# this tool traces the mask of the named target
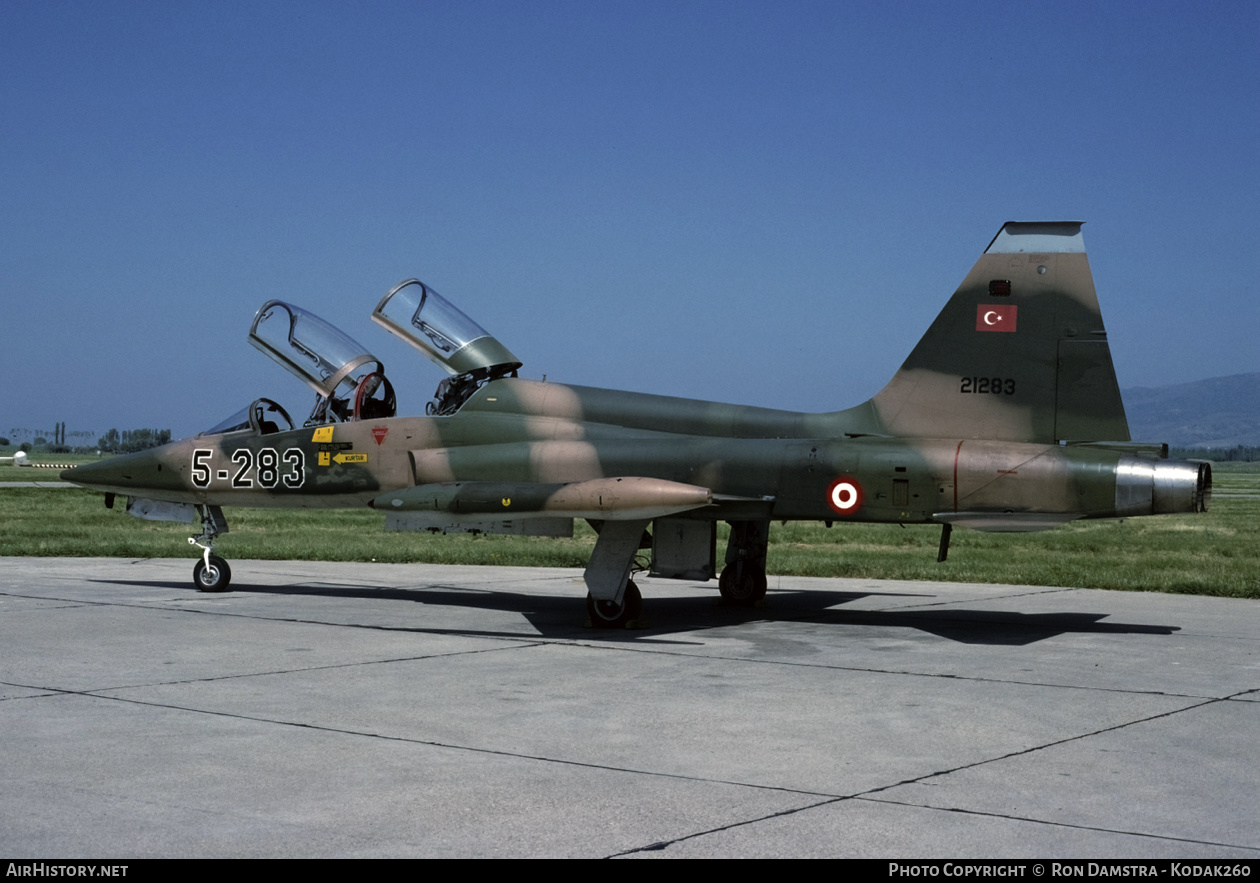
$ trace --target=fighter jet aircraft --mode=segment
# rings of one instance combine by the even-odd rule
[[[65,480],[106,492],[106,507],[125,494],[127,512],[147,519],[201,521],[193,583],[202,591],[224,591],[231,571],[212,546],[227,526],[222,507],[375,507],[391,529],[571,536],[573,519],[587,519],[599,534],[585,573],[588,615],[594,626],[621,627],[639,617],[642,601],[631,571],[642,560],[653,577],[712,580],[728,604],[753,605],[766,593],[766,540],[773,520],[942,524],[939,560],[945,559],[953,525],[988,531],[1036,531],[1075,520],[1206,511],[1212,494],[1210,464],[1168,459],[1167,445],[1132,443],[1078,222],[1005,223],[895,376],[874,398],[846,410],[813,414],[606,390],[518,378],[521,362],[502,344],[420,280],[407,280],[387,292],[371,318],[429,356],[448,372],[423,416],[395,417],[395,394],[379,360],[335,328],[296,306],[271,300],[256,314],[248,340],[309,384],[317,395],[315,409],[300,429],[279,404],[263,398],[205,433],[163,447],[65,470]],[[732,527],[719,574],[716,525],[724,520]]]

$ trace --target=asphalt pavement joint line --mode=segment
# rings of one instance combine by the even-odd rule
[[[0,685],[22,689],[41,691],[32,696],[13,696],[0,698],[0,701],[14,701],[28,699],[36,699],[47,698],[55,696],[64,695],[64,691],[53,688],[38,687],[11,682],[4,681],[0,681]]]
[[[106,686],[88,690],[73,690],[0,681],[19,688],[52,691],[49,695],[63,693],[104,698],[121,698],[103,695],[107,691],[111,691],[166,686],[175,686],[216,682],[242,678],[264,677],[276,675],[294,674],[337,669],[447,658],[522,649],[527,649],[531,646],[546,646],[546,642],[536,642],[532,645],[523,643],[505,647],[485,648],[393,658],[368,660],[265,671],[255,671],[195,678]]]
[[[1121,730],[1131,726],[1173,716],[1221,702],[1229,701],[1242,694],[1234,694],[1226,697],[1209,699],[1179,708],[1147,716],[1089,732],[1083,733],[987,759],[977,761],[950,769],[942,770],[872,789],[855,796],[865,797],[904,785],[917,784],[935,778],[1033,753],[1110,732]]]
[[[986,602],[1022,598],[1045,594],[1055,594],[1067,592],[1081,591],[1080,587],[1045,587],[999,595],[986,596],[974,599],[971,602]],[[901,610],[945,606],[953,604],[966,603],[953,599],[909,604],[887,607],[873,608],[881,612],[895,612]]]
[[[1040,687],[1052,689],[1087,691],[1137,696],[1156,696],[1180,699],[1215,701],[1234,698],[1250,691],[1225,697],[1215,697],[1192,694],[1183,694],[1157,690],[1139,690],[1071,684],[959,675],[939,672],[922,672],[770,659],[755,659],[744,657],[686,652],[675,650],[665,650],[560,639],[542,639],[537,643],[555,646],[649,654],[655,656],[671,656],[704,661],[719,661],[857,673],[950,680],[972,683],[988,683]]]
[[[94,606],[90,602],[76,601],[65,599],[51,599],[43,598],[43,600],[53,600],[59,602],[49,606],[43,607],[23,612],[42,612],[53,610],[74,609],[89,606]],[[16,599],[31,600],[42,600],[37,596],[19,595],[10,593],[0,592],[0,597],[8,597]]]
[[[1247,690],[1219,699],[1212,699],[1179,709],[1154,715],[1000,756],[914,778],[851,795],[836,797],[809,805],[785,810],[664,841],[660,841],[607,856],[613,858],[644,852],[659,851],[681,842],[833,804],[854,800],[910,807],[932,811],[963,813],[1052,826],[1109,833],[1168,841],[1239,849],[1260,852],[1260,847],[1174,837],[1149,833],[1072,824],[1008,814],[993,813],[873,797],[877,793],[904,785],[921,783],[930,779],[1049,748],[1142,723],[1220,702],[1229,701],[1256,691]]]
[[[677,844],[701,837],[743,827],[761,822],[792,815],[802,812],[854,799],[850,796],[843,796],[820,801],[803,806],[782,810],[754,818],[743,820],[662,841],[604,856],[609,859],[645,852],[660,851]]]
[[[476,638],[489,638],[520,642],[539,643],[566,643],[574,639],[548,639],[538,635],[511,634],[503,633],[487,634],[458,629],[425,629],[408,626],[391,626],[372,624],[332,622],[325,620],[237,612],[232,610],[181,606],[190,602],[184,597],[174,597],[148,603],[51,598],[43,595],[34,596],[10,592],[0,592],[0,597],[9,597],[27,600],[49,600],[65,602],[67,607],[116,607],[166,613],[178,613],[239,618],[268,622],[303,624],[337,629],[344,628],[403,633],[446,634]]]
[[[826,798],[807,804],[650,844],[610,855],[609,858],[663,849],[688,840],[850,800],[857,800],[913,807],[933,811],[968,813],[1031,823],[1172,841],[1259,851],[1253,846],[1194,840],[1147,833],[1078,825],[1012,815],[994,814],[956,808],[945,808],[871,796],[891,788],[923,781],[1071,742],[1235,698],[1255,691],[1242,691],[1224,699],[1214,699],[1181,709],[1154,715],[985,760],[848,795],[826,795],[818,792],[750,783],[629,768],[447,743],[224,712],[83,691],[53,689],[52,694],[70,695],[282,726],[288,726],[336,734],[380,739],[446,749],[640,775],[764,790]],[[29,689],[50,689],[14,684]]]
[[[808,805],[789,809],[685,835],[612,854],[605,858],[616,858],[644,852],[662,851],[682,842],[811,810],[850,801],[862,801],[881,804],[912,807],[933,812],[948,812],[988,817],[1056,827],[1132,836],[1155,840],[1239,849],[1260,852],[1258,847],[1107,828],[1066,823],[1015,815],[992,813],[961,808],[941,807],[854,795],[824,800]]]
[[[941,807],[880,798],[860,796],[853,799],[880,804],[912,807],[935,811],[955,813],[1031,823],[1071,829],[1138,837],[1165,841],[1245,850],[1260,853],[1260,846],[1238,844],[1173,836],[1079,824],[1009,814],[988,812],[957,807]]]
[[[472,746],[329,726],[193,707],[88,691],[15,684],[18,688],[50,690],[54,694],[117,702],[148,707],[321,732],[337,735],[366,738],[457,751],[488,755],[658,778],[713,784],[826,799],[823,803],[853,797],[802,789],[626,767]],[[107,688],[113,690],[129,688]]]

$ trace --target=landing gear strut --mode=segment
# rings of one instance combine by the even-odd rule
[[[740,521],[730,522],[731,528],[730,538],[726,554],[726,564],[719,578],[719,589],[724,602],[730,606],[751,607],[763,600],[767,590],[766,565],[766,552],[769,529],[768,522]]]
[[[590,626],[594,628],[611,629],[630,627],[640,617],[642,609],[642,596],[636,584],[629,578],[638,549],[650,546],[650,539],[645,534],[649,519],[627,521],[609,520],[591,523],[598,533],[598,538],[584,574],[584,581],[588,587],[587,610]]]
[[[199,535],[189,538],[189,543],[203,549],[203,554],[194,567],[193,574],[194,586],[201,592],[214,593],[227,591],[231,578],[231,571],[226,561],[220,556],[213,554],[213,544],[216,537],[228,531],[227,522],[219,506],[196,505],[202,521],[202,531]]]
[[[946,562],[949,548],[952,529],[952,524],[948,522],[943,524],[937,559],[937,563]]]

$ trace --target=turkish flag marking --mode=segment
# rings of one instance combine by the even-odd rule
[[[976,330],[987,332],[1016,332],[1018,306],[1010,304],[997,305],[993,304],[978,304],[976,318]]]

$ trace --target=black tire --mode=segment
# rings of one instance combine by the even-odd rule
[[[209,558],[209,567],[207,567],[204,558],[198,560],[194,567],[193,576],[194,585],[200,592],[214,593],[227,591],[231,578],[231,571],[227,562],[223,558],[212,554]]]
[[[587,599],[587,611],[592,627],[610,629],[625,628],[640,616],[642,609],[642,596],[636,584],[631,579],[627,584],[620,606],[610,601],[598,601],[588,594]]]
[[[746,564],[733,563],[724,568],[719,579],[719,589],[724,602],[730,606],[752,607],[765,598],[767,588],[767,579],[763,570]]]

